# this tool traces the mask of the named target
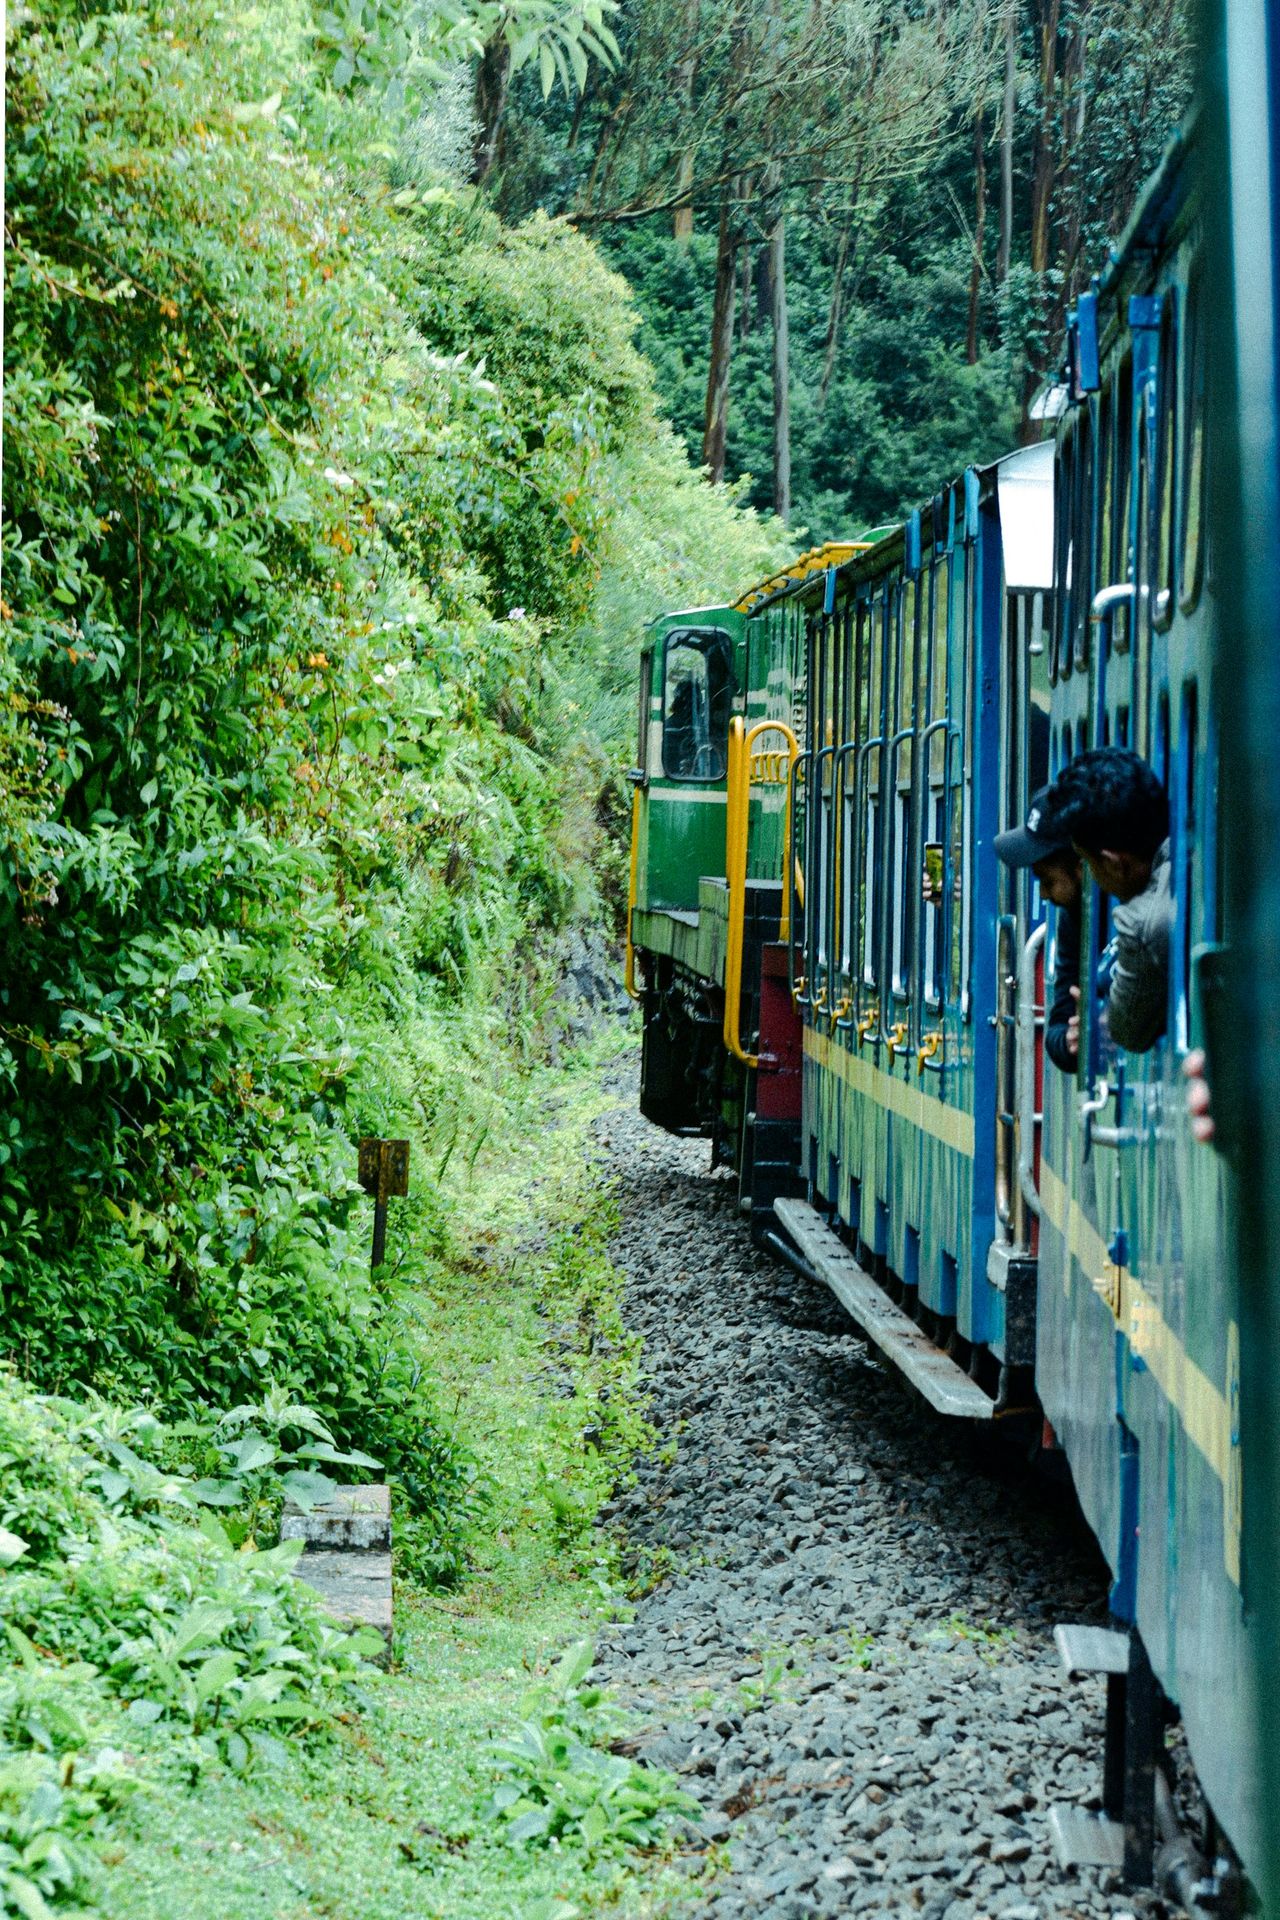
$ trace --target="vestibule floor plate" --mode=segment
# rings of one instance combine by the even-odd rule
[[[808,1262],[865,1334],[936,1410],[949,1416],[974,1420],[991,1420],[995,1403],[953,1360],[936,1347],[910,1317],[889,1299],[812,1207],[800,1200],[780,1199],[775,1204],[774,1213]]]

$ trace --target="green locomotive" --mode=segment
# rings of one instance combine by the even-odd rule
[[[798,736],[804,713],[805,617],[800,591],[831,574],[860,548],[835,543],[813,550],[733,604],[668,614],[651,623],[640,660],[640,759],[630,775],[634,789],[627,964],[627,989],[644,1004],[641,1110],[668,1130],[710,1135],[715,1161],[737,1169],[743,1201],[768,1220],[775,1196],[794,1190],[794,1145],[799,1118],[799,1032],[787,976],[793,911],[802,901],[793,854]]]

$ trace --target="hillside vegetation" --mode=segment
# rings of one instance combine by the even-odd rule
[[[9,219],[0,883],[4,1349],[36,1385],[229,1406],[285,1384],[350,1441],[418,1474],[430,1392],[405,1374],[389,1295],[369,1292],[353,1139],[413,1127],[444,1150],[482,1112],[494,1061],[535,1047],[545,982],[538,953],[593,898],[602,829],[618,812],[615,773],[640,618],[759,573],[780,549],[773,533],[700,484],[657,414],[625,290],[579,234],[539,217],[510,232],[430,164],[431,103],[398,125],[381,98],[337,93],[313,59],[307,18],[286,4],[239,15],[180,5],[97,12],[54,2],[12,17],[9,64]],[[445,1237],[433,1182],[419,1181],[412,1207]]]

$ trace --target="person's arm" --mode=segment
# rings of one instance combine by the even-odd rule
[[[1058,913],[1056,957],[1052,999],[1045,1020],[1045,1051],[1052,1063],[1063,1073],[1074,1074],[1077,1063],[1076,1049],[1070,1044],[1068,1027],[1078,1012],[1078,988],[1079,966],[1079,919],[1063,910]]]
[[[1135,1053],[1151,1049],[1167,1025],[1168,965],[1172,912],[1166,864],[1155,885],[1135,901],[1116,907],[1113,916],[1116,950],[1107,1005],[1107,1025],[1112,1044]]]

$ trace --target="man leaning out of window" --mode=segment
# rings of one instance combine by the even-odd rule
[[[1113,940],[1108,950],[1109,978],[1105,1010],[1108,1032],[1114,1045],[1136,1052],[1150,1049],[1166,1028],[1170,942],[1173,922],[1167,797],[1155,773],[1139,756],[1125,748],[1106,747],[1079,754],[1061,770],[1045,798],[1057,827],[1071,837],[1100,889],[1114,897]]]

